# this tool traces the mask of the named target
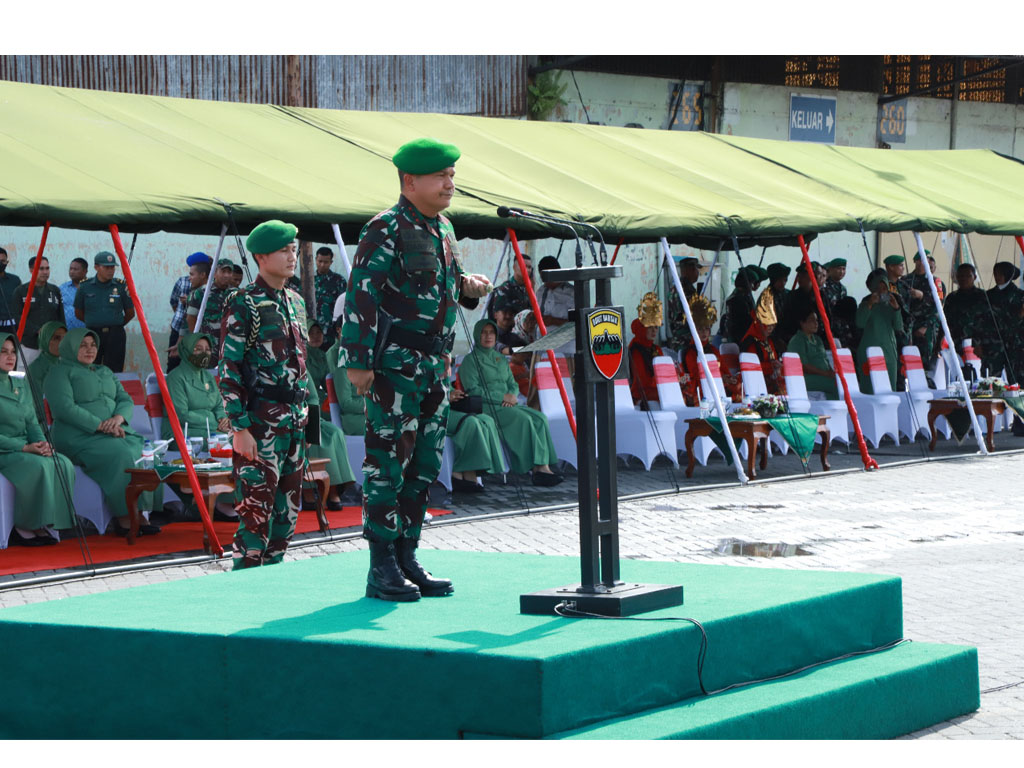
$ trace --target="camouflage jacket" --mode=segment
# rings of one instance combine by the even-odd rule
[[[822,297],[833,312],[833,313],[839,301],[848,296],[845,286],[840,282],[827,279],[821,287]]]
[[[1018,350],[1024,347],[1022,336],[1024,332],[1024,322],[1021,318],[1021,311],[1024,306],[1024,292],[1015,285],[1011,284],[1002,290],[997,286],[987,290],[987,300],[991,310],[986,317],[983,347],[983,352],[987,355],[1001,354],[1004,348],[1010,351]]]
[[[687,344],[692,344],[692,339],[686,321],[685,314],[674,285],[669,288],[668,307],[668,320],[669,346],[676,349],[681,349]],[[696,290],[693,285],[684,280],[680,282],[688,302],[696,295]]]
[[[280,291],[271,288],[259,275],[255,281],[235,291],[225,300],[221,332],[220,388],[227,416],[236,430],[259,424],[287,427],[303,427],[307,416],[306,403],[288,404],[260,398],[250,389],[253,384],[304,393],[306,385],[306,354],[307,340],[305,303],[298,293],[287,287]],[[248,345],[250,332],[254,338],[252,345]]]
[[[985,344],[984,336],[988,319],[988,303],[983,290],[976,287],[969,291],[958,290],[948,295],[944,303],[944,311],[951,334],[958,350],[960,349],[964,338],[972,338],[972,344],[983,349]]]
[[[374,358],[380,312],[386,313],[402,330],[433,339],[451,333],[454,328],[463,272],[452,224],[443,215],[427,220],[403,195],[395,206],[377,215],[362,230],[349,281],[349,289],[346,295],[341,343],[347,367],[357,369],[402,370],[407,376],[430,371],[439,378],[444,376],[444,358],[389,343],[381,352],[381,361]],[[477,299],[461,300],[465,306],[476,306]]]
[[[234,289],[230,288],[220,289],[215,286],[211,286],[201,325],[195,328],[195,332],[210,334],[215,340],[219,340],[220,336],[221,322],[225,299]],[[193,290],[189,295],[186,313],[197,318],[198,314],[206,288],[202,286]]]
[[[900,285],[906,287],[905,298],[909,303],[909,309],[913,328],[938,322],[935,304],[931,289],[928,283],[927,275],[913,273],[900,278]],[[910,291],[915,289],[924,293],[920,300],[910,297]],[[902,289],[900,295],[904,295]]]
[[[332,323],[334,306],[339,296],[347,290],[347,280],[340,274],[332,271],[323,274],[317,273],[314,278],[314,283],[316,302],[316,319],[325,333]]]
[[[517,313],[526,309],[531,309],[528,293],[524,285],[518,284],[513,276],[497,287],[492,295],[491,300],[488,306],[488,316],[494,320],[495,305],[499,298],[503,297],[511,301],[514,306],[513,313]]]

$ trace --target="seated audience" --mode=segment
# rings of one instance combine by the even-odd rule
[[[341,495],[347,487],[356,483],[349,459],[344,432],[327,419],[321,418],[320,423],[320,444],[307,444],[307,455],[309,459],[326,458],[330,460],[326,467],[330,483],[329,495],[325,502],[328,510],[342,510]],[[319,409],[321,402],[310,373],[307,370],[307,405],[310,410]]]
[[[45,424],[46,420],[43,399],[43,389],[46,378],[51,368],[59,362],[59,345],[67,331],[65,324],[61,321],[49,321],[42,326],[38,334],[40,355],[28,365],[28,375],[31,380],[30,388],[35,404],[36,415],[40,425]]]
[[[558,459],[545,415],[525,406],[518,405],[517,396],[519,389],[506,358],[496,351],[497,327],[493,320],[481,319],[474,327],[474,349],[460,365],[459,376],[466,394],[482,396],[485,412],[492,416],[499,426],[503,442],[508,450],[513,471],[520,474],[532,471],[533,483],[539,486],[552,486],[562,482],[562,477],[552,471],[549,465]]]
[[[682,348],[680,383],[686,405],[693,407],[698,407],[701,399],[698,388],[701,379],[699,358],[692,337]],[[705,297],[697,295],[690,302],[691,313],[704,353],[713,355],[720,360],[720,350],[710,343],[711,330],[717,318],[717,311],[711,301]],[[741,395],[741,377],[729,373],[720,366],[726,393],[732,399],[738,401]]]
[[[644,295],[641,304],[637,307],[638,317],[632,321],[631,327],[634,337],[629,346],[629,380],[631,393],[634,403],[640,406],[642,410],[650,410],[649,404],[660,402],[654,372],[653,359],[664,354],[661,348],[656,342],[663,319],[661,302],[653,291]]]
[[[43,389],[53,417],[52,436],[54,447],[78,465],[99,485],[107,502],[115,517],[115,533],[126,536],[130,526],[125,494],[131,476],[125,470],[134,466],[141,455],[144,440],[129,425],[134,403],[108,367],[94,364],[98,350],[98,334],[90,329],[78,328],[67,332],[59,347],[60,363],[51,369]],[[138,531],[144,535],[160,533],[157,526],[143,523]],[[139,502],[141,509],[146,503],[142,495]]]
[[[339,360],[340,344],[335,344],[327,353],[327,364],[333,378],[333,384],[341,415],[342,429],[345,435],[359,436],[364,435],[366,418],[364,397],[357,394],[356,386],[348,379],[346,368]]]
[[[74,526],[73,496],[75,477],[73,465],[64,455],[56,454],[45,440],[35,414],[35,408],[25,380],[10,377],[18,358],[15,334],[0,332],[0,473],[10,481],[15,490],[14,526],[8,542],[13,545],[38,546],[58,543],[50,534],[50,529],[68,529]]]
[[[767,389],[769,394],[786,395],[781,360],[771,336],[777,324],[773,301],[770,293],[765,292],[757,303],[755,317],[741,343],[741,352],[755,353],[760,361]]]
[[[449,400],[454,405],[450,408],[446,435],[453,440],[454,458],[452,473],[452,491],[478,493],[484,491],[484,487],[476,482],[479,474],[502,475],[505,470],[499,433],[494,419],[485,413],[468,413],[455,409],[454,404],[466,401],[467,396],[457,383],[450,388]]]
[[[810,309],[799,323],[799,331],[790,339],[788,351],[799,355],[803,369],[804,377],[807,391],[823,392],[827,399],[836,400],[839,396],[834,369],[831,362],[831,358],[818,334],[818,312]]]
[[[327,395],[326,390],[326,377],[330,370],[327,360],[326,350],[323,345],[325,339],[324,330],[318,321],[311,320],[307,322],[308,338],[306,361],[307,370],[315,386],[319,402],[323,402]]]

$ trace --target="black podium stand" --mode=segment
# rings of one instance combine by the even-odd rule
[[[622,307],[611,306],[611,279],[622,276],[621,266],[578,267],[571,269],[546,270],[545,277],[553,281],[574,283],[576,308],[571,314],[576,333],[574,388],[577,410],[577,433],[581,570],[581,583],[519,596],[521,614],[551,614],[561,602],[578,611],[609,616],[625,616],[683,604],[683,586],[628,583],[620,580],[618,530],[614,379],[627,376],[626,325]],[[595,306],[590,305],[590,281],[595,282]]]

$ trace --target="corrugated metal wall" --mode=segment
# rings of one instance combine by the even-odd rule
[[[525,116],[527,59],[521,56],[122,56],[80,56],[0,55],[0,79],[30,83],[131,93],[253,103],[272,103],[311,107],[376,111],[432,112],[492,116]],[[293,103],[289,99],[289,62],[297,73]]]

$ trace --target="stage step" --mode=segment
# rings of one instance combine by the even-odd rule
[[[671,705],[555,734],[546,738],[559,739],[873,739],[899,736],[977,709],[980,705],[977,657],[975,648],[921,643],[906,643],[885,651],[837,662],[789,678],[738,689],[708,697],[693,698]]]

